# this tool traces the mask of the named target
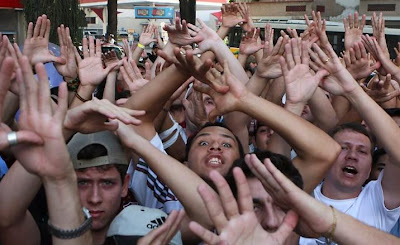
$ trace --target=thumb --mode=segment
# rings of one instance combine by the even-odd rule
[[[66,64],[66,59],[64,57],[60,57],[52,56],[50,60],[51,61],[58,64]]]
[[[318,81],[320,81],[325,77],[329,75],[329,72],[327,70],[323,69],[321,70],[320,70],[316,73],[315,77],[316,77]]]
[[[215,120],[216,120],[219,115],[220,117],[220,113],[219,112],[216,108],[214,109],[209,113],[208,118],[210,122],[215,122]]]
[[[296,226],[298,221],[298,216],[293,210],[289,210],[284,219],[282,223],[277,230],[274,235],[278,236],[275,238],[278,240],[285,241],[288,236],[289,236]]]

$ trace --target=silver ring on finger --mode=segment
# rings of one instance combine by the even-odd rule
[[[15,131],[11,131],[13,132],[9,132],[7,135],[7,140],[10,146],[10,147],[18,144],[17,135]]]

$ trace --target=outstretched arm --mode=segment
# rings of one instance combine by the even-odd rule
[[[84,216],[78,193],[76,177],[62,134],[62,125],[67,108],[67,90],[65,82],[60,85],[58,105],[56,112],[53,113],[50,102],[50,95],[49,84],[44,66],[40,63],[35,66],[38,76],[39,81],[36,81],[32,73],[31,67],[26,56],[19,59],[21,67],[24,81],[20,83],[20,101],[21,113],[19,123],[21,129],[32,131],[43,139],[43,145],[36,145],[30,146],[19,144],[12,147],[12,151],[16,157],[28,172],[40,176],[45,188],[50,219],[52,225],[61,229],[72,229],[80,226],[84,220]],[[66,240],[53,236],[53,244],[87,244],[91,242],[91,233],[88,232],[77,238]]]
[[[339,244],[349,245],[352,244],[374,244],[378,243],[391,244],[398,244],[400,239],[372,227],[364,224],[350,216],[343,213],[318,201],[300,189],[277,169],[269,159],[266,159],[263,165],[255,155],[250,155],[246,157],[246,162],[252,171],[260,180],[265,188],[273,197],[275,202],[282,207],[289,207],[295,211],[299,216],[299,223],[297,231],[306,235],[314,237],[326,236]]]
[[[302,161],[296,163],[296,165],[303,176],[305,180],[305,187],[307,191],[311,191],[319,182],[334,161],[340,149],[337,143],[321,130],[306,121],[282,108],[247,91],[244,87],[230,72],[229,67],[225,64],[223,77],[218,81],[215,79],[216,82],[222,82],[223,85],[228,84],[230,88],[226,94],[217,93],[209,88],[201,87],[196,87],[204,92],[209,93],[213,98],[216,104],[216,109],[210,113],[210,118],[232,111],[240,111],[249,115],[254,118],[263,122],[269,127],[282,136],[292,147],[296,149],[298,154],[303,157]]]
[[[397,144],[400,144],[400,129],[398,126],[387,113],[367,95],[350,74],[342,65],[332,47],[328,42],[323,44],[328,53],[326,54],[320,49],[316,47],[320,56],[330,55],[330,61],[324,64],[324,69],[329,71],[333,78],[322,83],[323,88],[332,94],[344,96],[358,112],[367,124],[372,132],[392,159],[392,164],[387,165],[383,175],[382,184],[386,209],[392,209],[400,206],[400,180],[398,177],[400,174],[400,153],[397,149]],[[370,45],[377,45],[376,40],[371,40],[369,37],[362,39]]]

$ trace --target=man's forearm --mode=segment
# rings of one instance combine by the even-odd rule
[[[66,173],[65,178],[56,180],[55,179],[43,178],[43,182],[46,193],[49,215],[49,219],[52,225],[63,230],[70,230],[75,229],[81,225],[85,220],[84,214],[82,208],[79,197],[77,183],[77,178],[73,169],[70,173]],[[73,239],[60,239],[53,236],[53,244],[58,245],[80,244],[84,245],[92,243],[91,231],[87,231],[82,235]]]

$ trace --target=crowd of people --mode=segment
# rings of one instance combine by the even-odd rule
[[[301,33],[289,28],[279,34],[267,24],[263,34],[254,25],[246,3],[230,3],[222,5],[222,24],[216,32],[199,20],[197,26],[176,18],[175,23],[164,27],[168,34],[168,41],[165,45],[159,36],[157,27],[151,24],[144,29],[137,44],[123,43],[124,54],[119,58],[114,51],[102,53],[100,39],[83,38],[81,51],[74,46],[68,28],[61,24],[58,28],[60,55],[56,57],[49,49],[50,21],[45,14],[29,25],[22,51],[3,34],[0,46],[0,151],[9,168],[0,183],[0,244],[96,244],[286,244],[400,244],[400,188],[400,107],[400,53],[395,46],[397,58],[391,61],[385,38],[385,21],[382,14],[371,16],[373,36],[363,35],[367,16],[354,13],[343,20],[345,32],[344,49],[339,57],[328,40],[325,21],[318,12],[304,18],[308,28]],[[239,49],[239,58],[235,57],[223,40],[231,27],[241,26],[244,33]],[[44,63],[52,62],[64,81],[56,88],[50,88]],[[142,53],[148,45],[153,45],[152,60]]]

